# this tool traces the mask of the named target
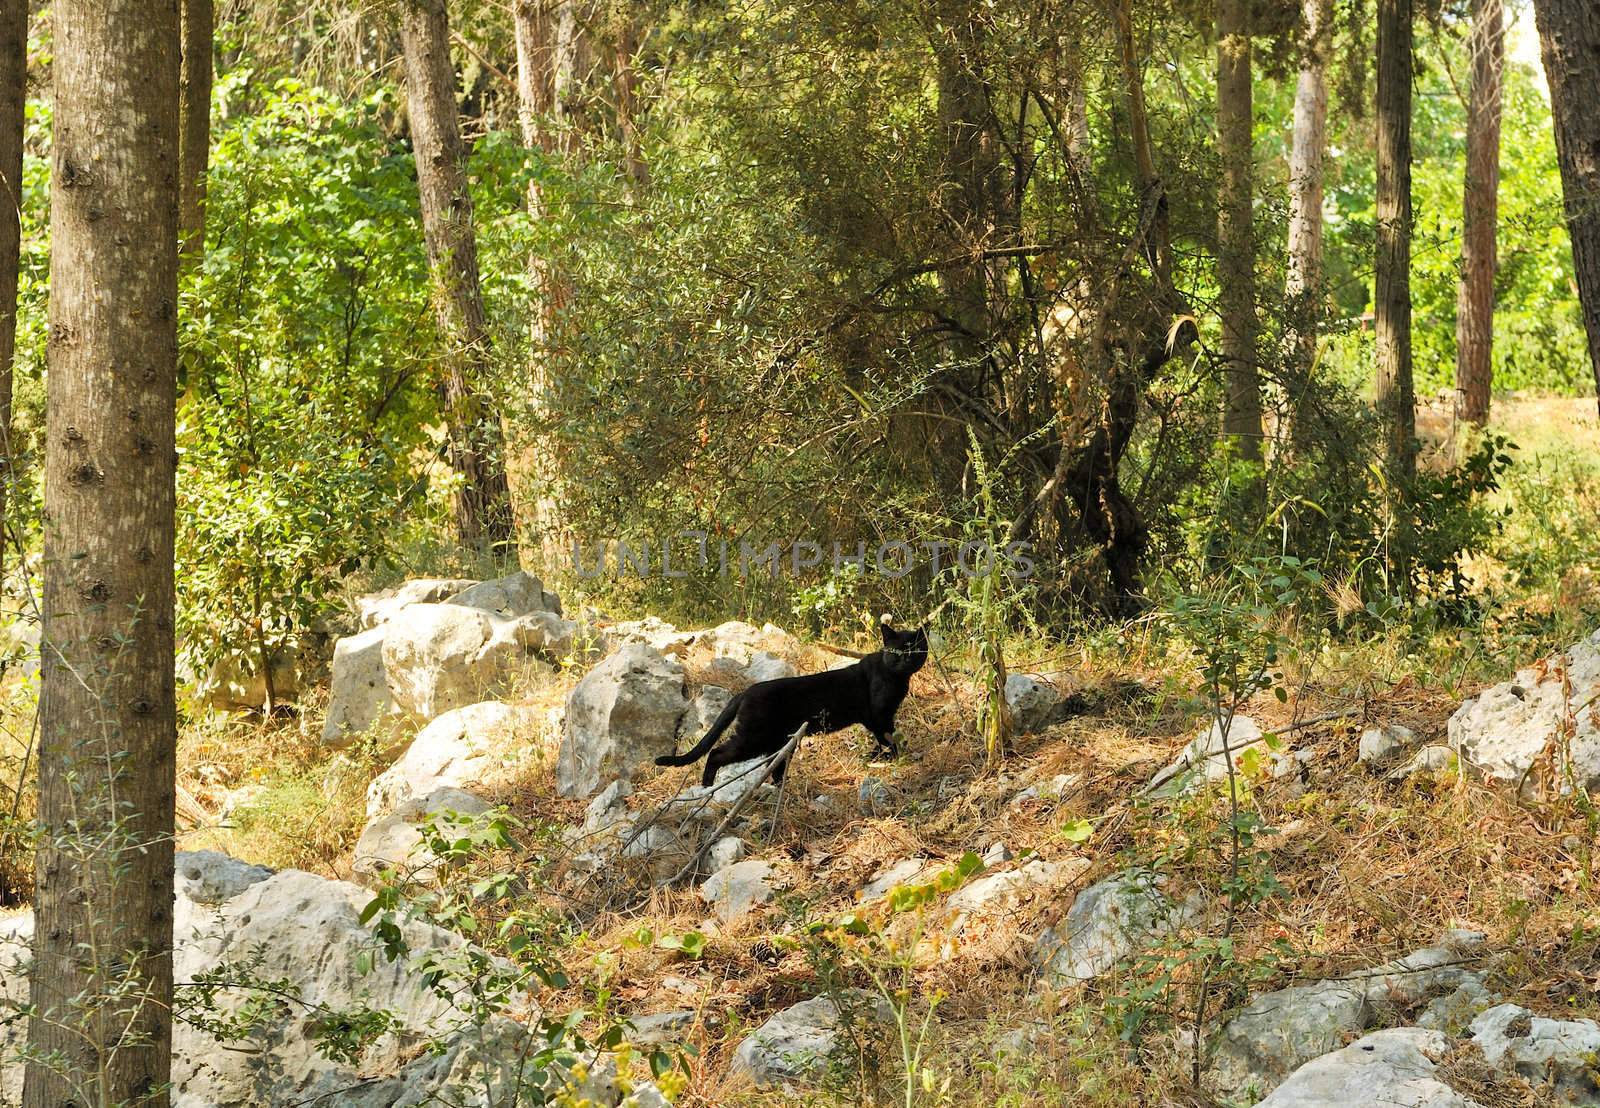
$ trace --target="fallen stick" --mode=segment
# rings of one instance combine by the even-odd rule
[[[802,724],[779,751],[769,758],[756,782],[737,802],[729,813],[707,837],[703,838],[688,862],[665,884],[671,887],[695,869],[708,849],[739,816],[756,796],[762,783],[769,779],[777,766],[792,755],[808,728],[809,724]]]

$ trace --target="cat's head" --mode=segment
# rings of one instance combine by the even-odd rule
[[[928,639],[926,626],[907,631],[897,631],[887,623],[881,623],[880,627],[883,647],[882,652],[886,668],[892,673],[908,675],[919,671],[926,662],[928,655]]]

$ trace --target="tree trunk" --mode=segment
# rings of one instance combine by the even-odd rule
[[[1315,360],[1318,326],[1322,312],[1324,219],[1324,162],[1328,105],[1327,73],[1332,34],[1333,0],[1303,0],[1302,46],[1293,117],[1293,134],[1289,168],[1289,217],[1287,237],[1288,256],[1284,295],[1290,314],[1287,346],[1288,392],[1285,416],[1291,424],[1280,440],[1293,441],[1296,412],[1306,397]]]
[[[53,9],[55,110],[52,184],[42,662],[38,847],[29,1046],[23,1101],[28,1108],[118,1104],[167,1105],[171,1047],[173,860],[176,720],[174,694],[174,523],[179,77],[178,5],[162,0],[60,0]]]
[[[186,268],[195,265],[203,256],[205,232],[205,200],[210,138],[210,108],[213,74],[213,47],[214,15],[213,0],[181,0],[182,51],[180,77],[180,147],[179,214],[180,260]]]
[[[1492,382],[1492,352],[1500,139],[1504,45],[1504,0],[1473,0],[1471,41],[1472,71],[1467,134],[1461,280],[1458,292],[1456,390],[1458,419],[1482,426],[1488,417]]]
[[[554,54],[552,71],[554,106],[560,122],[557,139],[559,149],[571,157],[582,153],[584,132],[588,125],[588,83],[594,68],[594,57],[590,24],[594,16],[594,0],[557,0],[554,15]]]
[[[5,581],[5,559],[10,533],[6,520],[7,495],[14,477],[10,434],[20,255],[20,217],[27,68],[28,3],[24,0],[7,0],[0,8],[0,460],[0,566],[0,590]]]
[[[1252,210],[1252,52],[1249,23],[1249,0],[1218,0],[1216,7],[1218,148],[1221,165],[1218,216],[1218,272],[1223,356],[1226,363],[1226,401],[1222,431],[1236,457],[1256,463],[1261,459],[1263,425],[1256,352],[1254,249]]]
[[[435,312],[443,345],[444,372],[440,390],[448,428],[450,463],[462,479],[455,498],[455,516],[461,541],[469,546],[494,547],[507,554],[514,549],[513,523],[500,423],[478,390],[488,370],[491,350],[480,285],[471,202],[456,109],[454,72],[449,51],[449,34],[444,0],[407,0],[402,14],[401,29],[409,113],[425,238],[434,288]]]
[[[1377,59],[1376,259],[1375,264],[1376,403],[1383,430],[1383,451],[1386,470],[1385,486],[1391,522],[1390,563],[1393,582],[1403,590],[1409,587],[1408,553],[1410,530],[1408,495],[1415,473],[1415,425],[1409,269],[1412,221],[1411,178],[1412,0],[1378,0]]]
[[[625,10],[620,15],[613,60],[613,74],[617,121],[624,152],[625,169],[630,180],[639,188],[649,183],[649,170],[643,154],[638,117],[638,78],[635,64],[640,48],[638,26],[632,13]]]
[[[1535,0],[1534,5],[1551,100],[1565,200],[1566,220],[1572,242],[1575,269],[1597,391],[1600,399],[1600,113],[1596,104],[1596,90],[1600,88],[1600,7],[1592,0]]]

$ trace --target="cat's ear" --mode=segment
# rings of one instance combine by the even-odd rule
[[[887,644],[897,641],[898,636],[886,617],[879,625],[881,640]]]

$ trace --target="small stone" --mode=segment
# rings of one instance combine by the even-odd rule
[[[1400,725],[1392,724],[1366,730],[1361,736],[1358,745],[1358,762],[1369,763],[1384,760],[1399,751],[1414,744],[1417,738],[1410,729]]]
[[[888,814],[891,808],[892,800],[889,789],[881,779],[875,776],[863,777],[858,789],[858,810],[865,816],[882,816]]]
[[[735,836],[725,836],[712,845],[707,851],[705,859],[710,872],[715,873],[731,866],[743,860],[746,853],[746,845],[743,840]]]
[[[741,918],[755,908],[770,901],[775,893],[770,882],[775,870],[769,863],[757,858],[736,863],[717,871],[701,885],[699,890],[701,898],[712,906],[723,923],[731,923]]]

